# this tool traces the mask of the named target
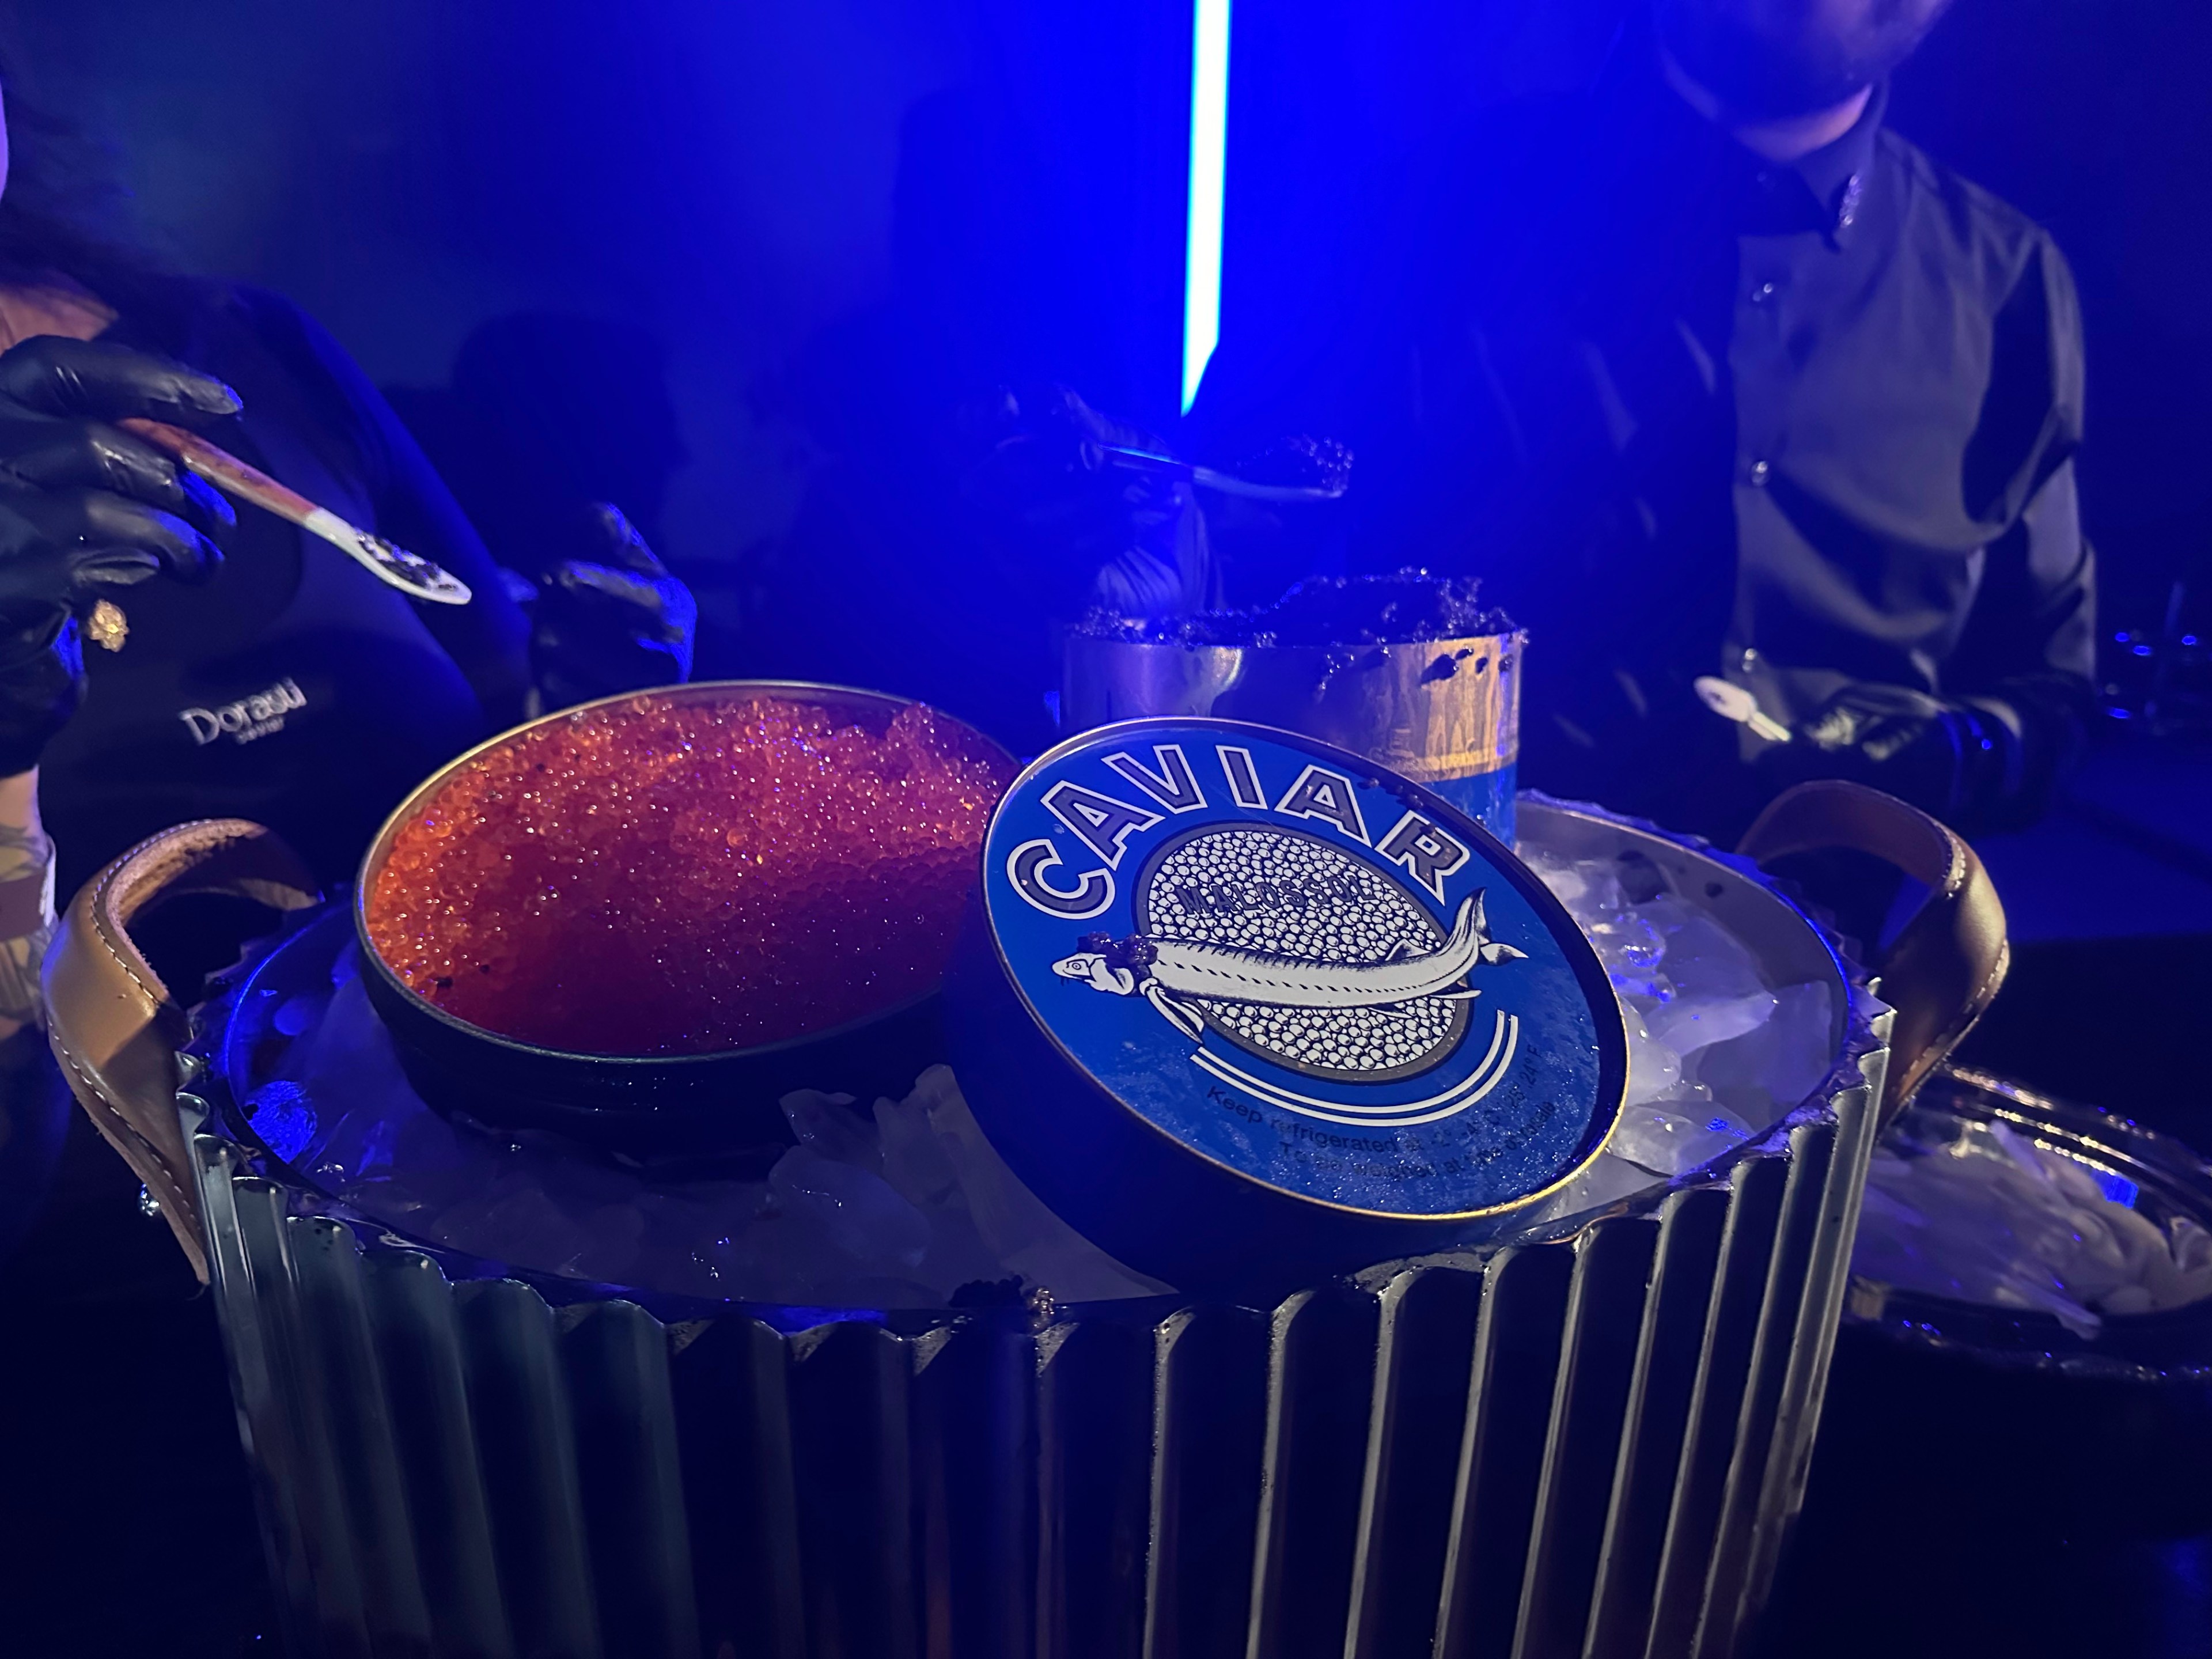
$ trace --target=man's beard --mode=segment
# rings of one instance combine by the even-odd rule
[[[1947,9],[1950,0],[1859,0],[1841,9],[1861,13],[1849,21],[1820,25],[1806,17],[1813,0],[1656,0],[1660,39],[1683,71],[1736,115],[1772,118],[1806,114],[1832,107],[1881,78],[1911,55]]]

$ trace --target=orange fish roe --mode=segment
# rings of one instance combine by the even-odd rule
[[[992,808],[1013,774],[1005,757],[958,723],[912,706],[890,714],[761,696],[715,702],[655,693],[541,724],[472,760],[438,789],[398,832],[370,884],[366,921],[375,950],[410,988],[461,1020],[509,1037],[569,1051],[618,1054],[684,1054],[752,1046],[830,1029],[900,1003],[937,985],[946,964]]]

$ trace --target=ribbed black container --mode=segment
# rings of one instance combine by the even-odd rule
[[[628,1299],[561,1301],[514,1279],[451,1280],[426,1253],[362,1243],[341,1222],[301,1213],[222,1136],[195,1137],[218,1300],[250,1451],[264,1476],[264,1528],[293,1653],[654,1654],[1054,1655],[1730,1654],[1762,1599],[1802,1489],[1871,1116],[1866,1089],[1721,1188],[1676,1191],[1655,1208],[1463,1266],[1402,1264],[1297,1293],[1271,1310],[1149,1304],[950,1318],[914,1332],[863,1319],[787,1332],[788,1313],[766,1309],[665,1322]]]
[[[291,1654],[315,1655],[1015,1656],[1724,1656],[1741,1650],[1802,1494],[1887,1060],[1879,1024],[1836,1083],[1728,1165],[1463,1256],[1391,1263],[1307,1287],[1268,1309],[1158,1301],[901,1316],[659,1301],[430,1252],[337,1217],[234,1131],[240,1117],[220,1073],[188,1056],[181,1108],[194,1158],[220,1312]],[[1595,817],[1588,829],[1698,871],[1701,854]]]

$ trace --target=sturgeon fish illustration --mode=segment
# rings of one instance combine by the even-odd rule
[[[1450,936],[1433,951],[1419,955],[1394,953],[1383,961],[1368,963],[1325,963],[1188,941],[1153,939],[1142,935],[1075,953],[1053,963],[1054,973],[1114,995],[1143,994],[1187,1030],[1190,1025],[1162,1005],[1171,998],[1237,1001],[1316,1009],[1384,1008],[1429,998],[1466,1000],[1480,994],[1474,988],[1455,988],[1474,967],[1523,958],[1525,952],[1490,939],[1481,891],[1463,901]]]

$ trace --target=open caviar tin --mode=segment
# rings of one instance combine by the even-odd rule
[[[1595,951],[1550,890],[1480,824],[1430,791],[1319,741],[1269,728],[1198,718],[1109,726],[1061,744],[1030,766],[1001,798],[985,848],[981,883],[946,988],[951,1064],[992,1143],[1046,1203],[1115,1255],[1186,1288],[1279,1286],[1470,1241],[1569,1181],[1600,1152],[1619,1115],[1626,1081],[1627,1046],[1619,1006]]]
[[[947,743],[1000,781],[1016,770],[1012,758],[987,738],[952,719],[904,699],[866,690],[782,682],[705,682],[604,699],[526,723],[466,752],[418,786],[386,821],[364,857],[351,908],[368,997],[392,1034],[410,1083],[434,1109],[509,1129],[545,1129],[627,1155],[730,1155],[788,1139],[778,1100],[796,1088],[902,1096],[921,1070],[942,1057],[941,994],[928,975],[853,1017],[786,1036],[687,1052],[592,1053],[504,1033],[459,1015],[412,987],[378,945],[378,885],[404,835],[436,809],[449,787],[540,735],[647,703],[681,710],[767,702],[823,712],[839,726],[878,732],[918,714]],[[674,982],[678,994],[729,966],[688,963]],[[956,918],[974,854],[963,851],[950,904]],[[976,839],[989,801],[976,801]]]

